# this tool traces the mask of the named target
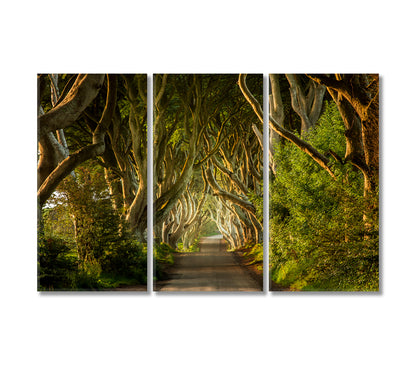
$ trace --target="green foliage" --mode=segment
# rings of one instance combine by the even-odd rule
[[[76,275],[78,266],[77,255],[76,251],[72,250],[62,239],[56,238],[46,238],[42,236],[39,236],[38,241],[38,291],[55,290],[69,290],[74,288],[76,284]]]
[[[256,210],[256,216],[260,223],[261,222],[263,221],[263,194],[258,194],[253,191],[249,191],[248,197],[251,203],[255,206]],[[263,182],[261,182],[261,191],[263,191]]]
[[[197,252],[199,251],[199,247],[198,246],[199,240],[197,239],[195,239],[193,243],[187,248],[184,248],[183,243],[181,242],[178,243],[176,251],[179,252],[188,253],[193,252]]]
[[[250,252],[249,251],[249,255],[253,257],[252,263],[263,263],[263,243],[259,243],[255,245],[254,245]]]
[[[334,180],[306,154],[290,144],[286,144],[278,147],[275,159],[278,171],[270,186],[270,270],[272,280],[281,285],[297,290],[378,290],[378,220],[377,209],[373,209],[372,213],[366,208],[377,205],[378,193],[367,199],[363,199],[363,181],[361,173],[349,164],[339,164],[333,165],[338,179]],[[343,124],[334,103],[326,106],[316,129],[308,135],[308,141],[322,152],[331,149],[341,156],[345,151],[345,145]],[[366,213],[366,221],[362,220]]]
[[[183,138],[185,137],[184,130],[183,128],[177,128],[173,133],[171,137],[168,142],[168,144],[171,144],[172,146],[176,146],[181,143],[183,142]]]
[[[101,168],[90,162],[76,170],[76,180],[70,177],[65,180],[62,191],[62,203],[72,217],[73,217],[74,233],[79,256],[81,261],[86,261],[103,257],[103,252],[106,245],[118,237],[118,227],[114,224],[119,222],[118,214],[113,210]]]
[[[173,253],[175,250],[170,246],[166,243],[154,243],[154,250],[153,248],[154,255],[154,259],[159,263],[173,264],[174,260],[173,259]]]
[[[212,220],[210,220],[204,224],[200,231],[200,237],[206,237],[210,236],[219,235],[220,233],[217,227],[215,222]]]
[[[100,282],[100,277],[102,270],[100,263],[95,259],[90,259],[89,261],[85,261],[81,263],[77,273],[76,280],[76,288],[79,290],[96,290],[102,288],[103,286],[102,282]]]
[[[129,118],[131,107],[131,103],[125,98],[118,100],[118,105],[120,113],[121,118],[122,120],[127,119]]]
[[[244,255],[248,260],[247,265],[250,265],[257,264],[257,268],[261,270],[263,269],[263,243],[258,243],[253,246],[253,244],[249,244],[244,247],[248,249],[247,250]]]
[[[68,211],[64,205],[56,202],[58,199],[57,195],[53,195],[51,199],[49,199],[50,203],[52,200],[53,207],[46,207],[42,210],[44,227],[44,232],[47,237],[59,238],[65,241],[72,246],[74,245],[73,235],[74,231],[73,221]]]
[[[39,253],[47,265],[40,268],[39,275],[42,287],[57,289],[63,287],[82,290],[107,288],[116,286],[120,279],[146,284],[147,266],[146,245],[138,242],[129,230],[125,221],[118,211],[114,211],[103,174],[103,169],[92,162],[87,162],[81,167],[76,169],[76,181],[71,175],[67,178],[53,198],[48,201],[49,206],[43,210],[45,236],[57,238],[52,243],[66,243],[65,249],[78,261],[71,269],[71,284],[62,286],[56,275],[67,277],[69,273],[63,265],[55,259],[54,251],[41,251],[45,244],[40,248]],[[41,280],[51,273],[56,276],[46,283],[51,277]]]
[[[103,270],[107,273],[136,280],[142,284],[146,284],[147,250],[146,245],[138,242],[130,238],[125,238],[118,241],[114,241],[109,244],[106,250],[105,256],[102,261]]]
[[[173,254],[176,251],[171,247],[167,243],[154,243],[153,249],[154,261],[154,268],[155,280],[161,280],[166,278],[165,270],[168,265],[173,265],[174,261]]]

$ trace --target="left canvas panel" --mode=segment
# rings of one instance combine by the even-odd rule
[[[147,291],[147,74],[38,74],[37,106],[38,124],[37,176],[38,232],[38,291]]]

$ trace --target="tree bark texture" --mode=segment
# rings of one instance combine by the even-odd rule
[[[75,169],[75,167],[86,161],[103,153],[105,149],[104,136],[110,124],[114,111],[116,103],[116,81],[114,76],[108,76],[107,95],[107,102],[96,130],[94,131],[91,145],[86,146],[65,158],[54,168],[42,182],[38,190],[38,197],[41,207],[44,204],[61,181]],[[60,115],[50,116],[46,122],[41,119],[50,112],[39,118],[41,129],[47,126],[46,124],[54,123],[51,119],[59,120],[60,116],[65,117],[65,113],[71,118],[75,119],[80,115],[79,108],[85,108],[87,104],[80,101],[83,96],[88,102],[92,95],[81,95],[79,89],[73,92],[71,98],[75,101],[77,105],[73,104],[62,107]],[[79,83],[79,85],[85,84],[85,80],[90,83],[90,80],[85,77]],[[62,103],[68,103],[73,101],[64,99]],[[53,130],[60,128],[55,124]],[[71,114],[71,107],[76,113]],[[40,144],[46,144],[41,139]],[[52,111],[60,105],[50,110]]]

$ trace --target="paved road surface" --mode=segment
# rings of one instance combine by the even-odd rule
[[[176,263],[170,276],[171,279],[158,283],[155,289],[159,291],[181,291],[186,292],[217,291],[262,291],[261,286],[256,283],[251,277],[248,272],[237,263],[232,254],[226,251],[226,244],[221,235],[203,238],[200,240],[200,252],[179,254],[175,261]]]

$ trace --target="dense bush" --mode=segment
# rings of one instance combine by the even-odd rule
[[[195,239],[193,242],[188,248],[184,248],[184,244],[181,242],[178,243],[177,248],[176,250],[179,252],[198,252],[199,250],[199,245],[198,247],[199,241],[199,239]]]
[[[102,262],[102,268],[104,272],[120,276],[135,279],[140,283],[145,284],[147,280],[147,250],[146,245],[127,238],[123,240],[111,242],[107,245]]]
[[[69,290],[75,288],[76,284],[76,278],[78,266],[77,255],[76,251],[72,250],[62,239],[50,238],[45,238],[41,235],[38,239],[38,290]]]
[[[365,208],[370,205],[377,206],[378,195],[371,196],[371,201],[363,199],[363,177],[352,165],[338,163],[334,165],[336,181],[306,154],[290,144],[283,144],[278,147],[275,158],[278,172],[270,184],[270,261],[271,279],[280,285],[296,290],[378,290],[378,225],[377,208],[370,211]],[[343,124],[335,105],[327,105],[317,127],[308,136],[308,141],[324,153],[329,149],[342,156],[345,152],[345,143]],[[362,220],[366,213],[366,221]]]
[[[76,178],[68,177],[43,212],[45,232],[46,237],[60,237],[53,240],[54,246],[45,247],[44,240],[40,242],[40,257],[42,261],[40,265],[39,278],[42,285],[48,282],[44,289],[70,288],[82,290],[107,288],[118,285],[120,278],[125,283],[138,283],[145,284],[147,280],[147,268],[146,245],[138,242],[129,230],[125,221],[119,212],[114,209],[103,175],[102,168],[87,164],[85,167],[81,167],[76,170]],[[77,261],[69,266],[66,262],[62,263],[69,255],[64,258],[63,253],[69,253]],[[59,277],[63,277],[67,280],[65,284]],[[59,249],[62,253],[54,253]],[[70,267],[71,273],[66,267]]]
[[[173,255],[174,249],[166,243],[161,242],[163,243],[154,243],[154,247],[153,251],[155,260],[160,263],[173,264]]]
[[[81,290],[97,290],[105,287],[105,285],[102,281],[100,277],[102,272],[102,270],[100,262],[93,258],[92,258],[87,261],[80,262],[77,274],[76,275],[76,289]]]
[[[172,265],[174,262],[173,254],[175,250],[166,243],[154,243],[153,247],[154,265],[154,270],[155,280],[161,280],[166,278],[166,273],[165,271],[167,266]]]

